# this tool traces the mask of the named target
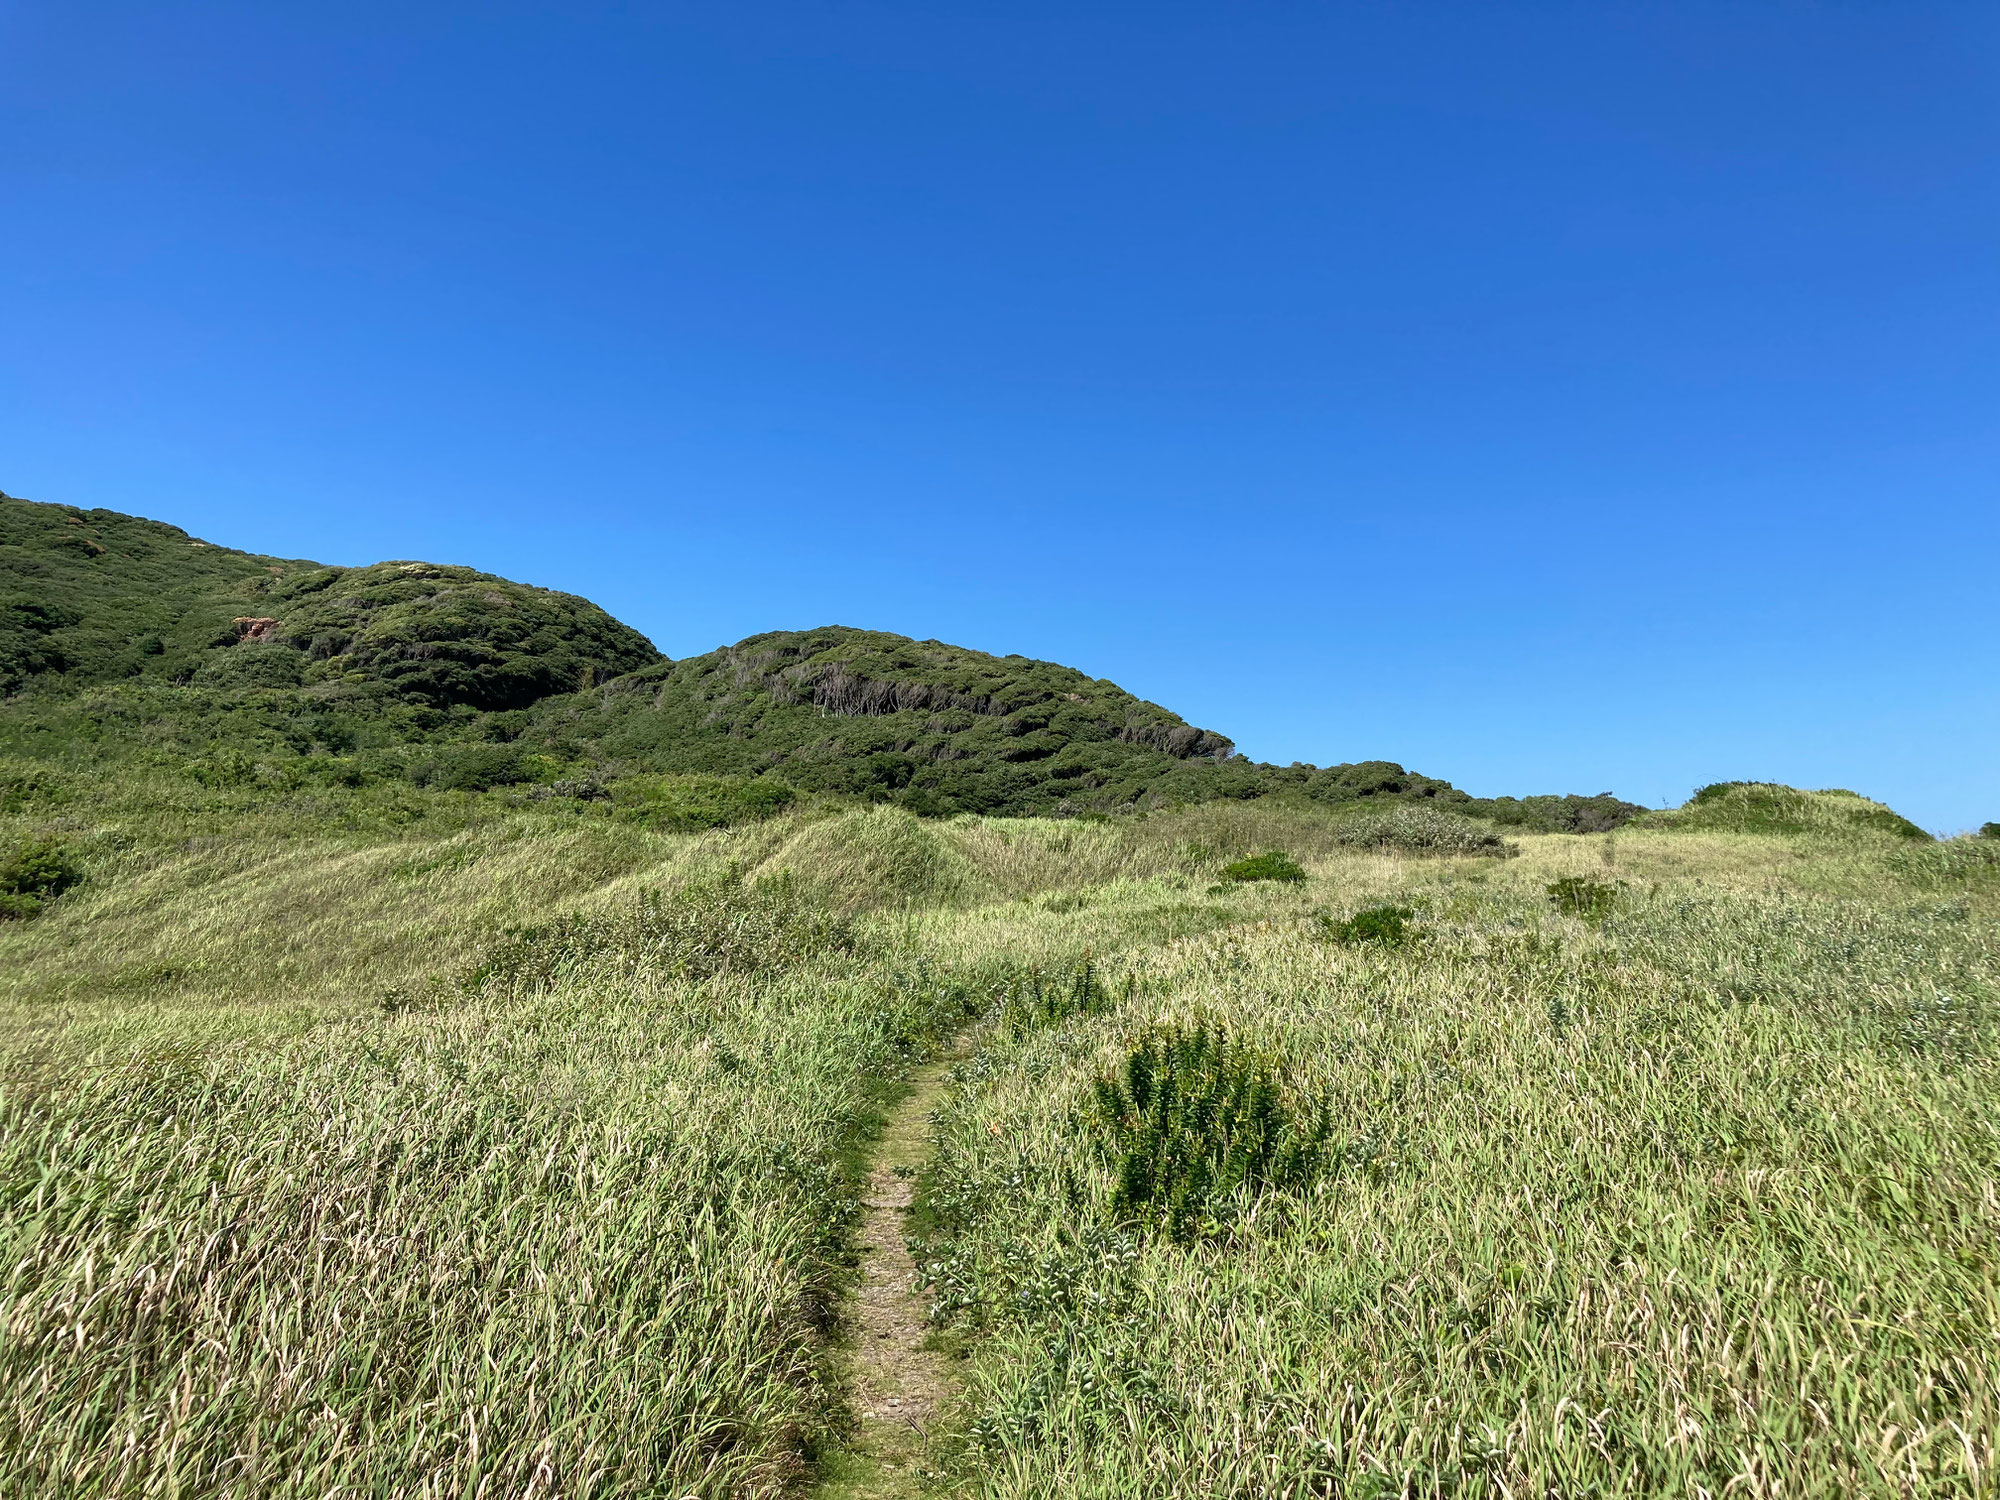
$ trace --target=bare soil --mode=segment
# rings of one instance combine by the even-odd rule
[[[919,1495],[919,1469],[937,1412],[952,1387],[948,1360],[931,1345],[926,1303],[915,1287],[916,1268],[907,1243],[915,1173],[930,1153],[929,1116],[951,1056],[918,1068],[889,1118],[874,1153],[857,1240],[860,1273],[848,1305],[847,1377],[858,1423],[846,1451],[836,1456],[817,1492],[822,1500]]]

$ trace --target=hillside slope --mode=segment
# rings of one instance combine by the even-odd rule
[[[61,691],[132,678],[229,690],[313,688],[319,701],[379,692],[435,708],[513,709],[657,661],[651,642],[588,601],[464,568],[416,562],[388,562],[352,569],[245,553],[211,545],[169,525],[104,510],[85,511],[0,497],[0,695],[38,684]]]
[[[180,756],[202,777],[282,784],[406,777],[477,789],[529,779],[589,786],[661,773],[760,778],[793,791],[897,802],[915,812],[1062,815],[1279,795],[1322,803],[1431,800],[1514,826],[1574,832],[1613,828],[1640,810],[1611,796],[1480,800],[1392,762],[1278,767],[1240,757],[1227,737],[1067,666],[847,627],[768,633],[677,663],[590,601],[456,566],[399,560],[352,568],[231,551],[153,520],[0,497],[0,749],[35,755]],[[487,746],[460,765],[437,746]]]
[[[802,790],[895,798],[921,812],[1056,811],[1139,796],[1190,764],[1213,766],[1232,757],[1232,743],[1108,682],[1061,665],[843,627],[759,635],[706,655],[642,669],[592,694],[549,703],[537,724],[543,735],[586,739],[613,760],[657,770],[773,774]]]

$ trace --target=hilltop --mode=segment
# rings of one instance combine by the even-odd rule
[[[598,790],[637,776],[688,775],[757,782],[771,794],[732,800],[761,807],[796,793],[893,801],[925,816],[964,813],[1068,815],[1275,796],[1326,804],[1421,801],[1516,826],[1576,832],[1614,828],[1640,810],[1609,795],[1482,800],[1390,761],[1280,767],[1250,761],[1223,735],[1069,666],[847,627],[768,633],[677,662],[590,601],[455,565],[403,560],[350,568],[226,549],[154,520],[0,496],[0,567],[12,581],[0,596],[0,744],[37,754],[179,755],[206,779],[427,780],[468,790],[532,783]]]
[[[70,689],[132,679],[237,691],[312,687],[320,703],[385,694],[429,708],[516,709],[660,659],[650,642],[588,601],[462,567],[390,561],[353,569],[216,547],[167,524],[104,510],[83,511],[0,496],[0,571],[13,581],[0,594],[0,694],[44,683]]]

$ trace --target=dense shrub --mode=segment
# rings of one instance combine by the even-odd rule
[[[1476,799],[1465,804],[1463,810],[1488,821],[1529,831],[1580,834],[1613,831],[1647,810],[1607,792],[1593,796],[1561,795]]]
[[[567,916],[545,925],[514,930],[467,980],[470,987],[493,984],[520,989],[540,989],[567,972],[649,973],[702,979],[723,972],[751,973],[779,969],[855,950],[857,939],[853,925],[801,882],[785,873],[750,885],[732,877],[667,892],[645,890],[632,908],[612,914]]]
[[[1987,822],[1981,825],[1977,837],[2000,840],[2000,822]]]
[[[18,760],[0,760],[0,812],[17,813],[34,806],[54,806],[70,799],[71,788],[67,780],[49,767]]]
[[[305,659],[296,651],[282,645],[252,641],[210,652],[194,674],[193,681],[198,686],[229,692],[297,688],[304,679]]]
[[[685,775],[630,778],[615,787],[611,793],[623,816],[650,828],[671,832],[695,832],[759,821],[789,807],[798,796],[791,787],[771,779],[736,776]]]
[[[1343,921],[1323,915],[1316,918],[1321,931],[1333,940],[1345,945],[1376,944],[1387,947],[1401,946],[1416,936],[1408,925],[1414,913],[1410,908],[1391,904],[1383,904],[1361,910]]]
[[[1619,894],[1616,886],[1579,876],[1566,876],[1546,886],[1546,897],[1556,910],[1594,924],[1602,921],[1611,911]]]
[[[515,745],[480,743],[439,747],[410,767],[409,778],[418,785],[444,790],[485,791],[497,786],[512,785],[536,779],[535,757],[525,756]]]
[[[1226,866],[1221,873],[1224,880],[1239,882],[1274,881],[1297,883],[1307,880],[1306,873],[1289,854],[1281,851],[1273,851],[1244,859]]]
[[[1325,1165],[1331,1122],[1326,1110],[1306,1110],[1286,1096],[1269,1061],[1216,1026],[1161,1026],[1136,1043],[1119,1069],[1096,1078],[1089,1107],[1113,1181],[1106,1206],[1112,1218],[1159,1230],[1177,1242],[1188,1243],[1224,1229],[1242,1194],[1303,1185]]]
[[[1504,855],[1512,851],[1509,845],[1489,828],[1469,818],[1431,807],[1409,806],[1387,813],[1354,818],[1335,831],[1336,841],[1346,847],[1423,854]]]
[[[45,904],[80,882],[84,876],[69,850],[52,836],[20,843],[0,865],[0,919],[29,919],[39,914]]]

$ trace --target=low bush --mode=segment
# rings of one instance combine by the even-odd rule
[[[45,904],[82,881],[83,873],[68,849],[52,836],[20,843],[0,866],[0,919],[22,920],[37,916]]]
[[[732,776],[685,775],[632,778],[617,785],[611,794],[623,816],[646,827],[668,832],[697,832],[763,820],[791,805],[797,798],[793,788],[770,779]]]
[[[1094,963],[1086,957],[1066,975],[1046,976],[1036,968],[1010,976],[1002,991],[999,1007],[1001,1025],[1008,1035],[1018,1036],[1039,1028],[1056,1025],[1075,1017],[1103,1013],[1132,995],[1136,981],[1129,975],[1117,995],[1106,985]]]
[[[1307,880],[1306,873],[1289,854],[1281,851],[1273,851],[1240,860],[1225,867],[1221,873],[1223,880],[1239,882],[1274,881],[1298,883]]]
[[[1977,836],[1985,839],[2000,840],[2000,822],[1987,822],[1981,825]]]
[[[1415,806],[1353,819],[1335,831],[1336,843],[1352,848],[1422,854],[1504,856],[1513,850],[1500,835],[1473,819],[1429,807]]]
[[[1326,1110],[1307,1110],[1286,1095],[1269,1061],[1216,1026],[1160,1026],[1133,1046],[1121,1068],[1096,1078],[1089,1107],[1113,1181],[1105,1207],[1112,1219],[1154,1229],[1183,1244],[1222,1232],[1243,1194],[1301,1186],[1317,1175],[1326,1162],[1331,1123]]]
[[[1384,904],[1361,910],[1343,921],[1321,914],[1316,919],[1322,932],[1334,941],[1351,946],[1372,943],[1387,947],[1400,946],[1414,939],[1415,934],[1408,925],[1414,913],[1410,908],[1391,904]]]
[[[1566,876],[1546,886],[1546,898],[1557,911],[1574,916],[1594,925],[1608,916],[1616,901],[1618,890],[1616,886],[1579,876]]]
[[[408,777],[417,785],[443,790],[485,791],[497,786],[513,785],[538,779],[534,763],[539,757],[526,756],[513,745],[483,743],[440,747],[411,766]]]

